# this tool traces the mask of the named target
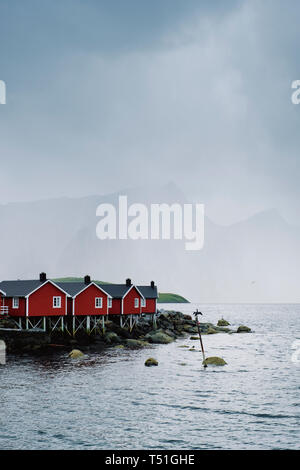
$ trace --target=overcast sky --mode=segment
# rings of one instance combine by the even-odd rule
[[[0,203],[64,196],[74,197],[92,194],[101,194],[139,185],[163,184],[173,180],[192,201],[205,203],[208,215],[216,222],[229,223],[247,217],[257,211],[275,207],[290,222],[299,224],[299,179],[300,107],[291,103],[291,82],[300,78],[299,48],[300,38],[300,3],[296,0],[201,1],[197,0],[13,0],[0,3],[0,78],[7,84],[7,105],[0,105]]]

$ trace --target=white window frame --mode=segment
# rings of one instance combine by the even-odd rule
[[[53,296],[53,308],[61,308],[61,296]]]
[[[103,306],[103,298],[101,297],[95,297],[95,308],[102,308]],[[98,303],[100,300],[100,305],[98,305]]]
[[[135,308],[139,308],[139,298],[135,298],[134,301],[134,306]]]
[[[112,306],[112,300],[110,297],[108,300],[108,308],[111,308]]]
[[[141,307],[146,307],[146,300],[145,299],[141,299]]]
[[[19,298],[17,297],[13,297],[12,304],[12,308],[15,309],[19,309]]]

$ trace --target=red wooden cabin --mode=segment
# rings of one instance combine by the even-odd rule
[[[67,314],[67,300],[68,296],[67,292],[53,282],[47,279],[45,274],[41,272],[39,280],[27,280],[5,281],[1,282],[0,286],[5,295],[2,299],[2,312],[14,317],[55,316],[62,316]]]
[[[66,290],[70,298],[68,306],[68,314],[75,316],[89,316],[108,315],[108,308],[111,297],[102,287],[94,282],[91,282],[90,276],[85,276],[84,282],[67,282],[57,283],[57,285]]]
[[[138,286],[138,287],[140,291],[143,295],[144,297],[144,301],[142,301],[142,313],[151,314],[155,314],[157,309],[157,301],[158,295],[157,288],[155,285],[154,281],[151,281],[150,286]]]
[[[137,286],[135,286],[132,284],[130,279],[126,279],[126,284],[101,284],[101,286],[104,290],[110,294],[111,298],[108,311],[109,315],[138,315],[142,313],[142,302],[144,299],[143,295]]]

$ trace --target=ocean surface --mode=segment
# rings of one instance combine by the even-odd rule
[[[300,305],[240,305],[166,304],[161,307],[192,313],[197,307],[204,313],[203,321],[215,322],[222,316],[230,322],[233,329],[243,323],[254,329],[252,334],[221,334],[202,336],[207,356],[219,355],[227,361],[227,366],[202,368],[201,354],[178,346],[189,345],[198,347],[198,343],[189,339],[180,339],[168,345],[157,345],[141,350],[111,349],[99,354],[92,353],[83,359],[70,360],[64,352],[42,357],[8,356],[7,366],[0,366],[0,449],[224,449],[299,449],[300,439],[300,351],[300,332]],[[159,367],[146,368],[143,363],[151,355],[159,361]]]

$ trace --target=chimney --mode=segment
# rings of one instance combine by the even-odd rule
[[[84,283],[87,285],[91,283],[91,279],[89,275],[86,275],[84,278]]]
[[[40,282],[42,282],[42,283],[47,281],[47,277],[46,273],[42,272],[41,274],[40,272],[39,279],[40,277]]]
[[[154,289],[155,285],[154,281],[150,281],[152,282],[150,284],[152,289]]]
[[[128,287],[132,285],[131,279],[129,278],[127,279],[126,280],[126,286],[128,286]]]

